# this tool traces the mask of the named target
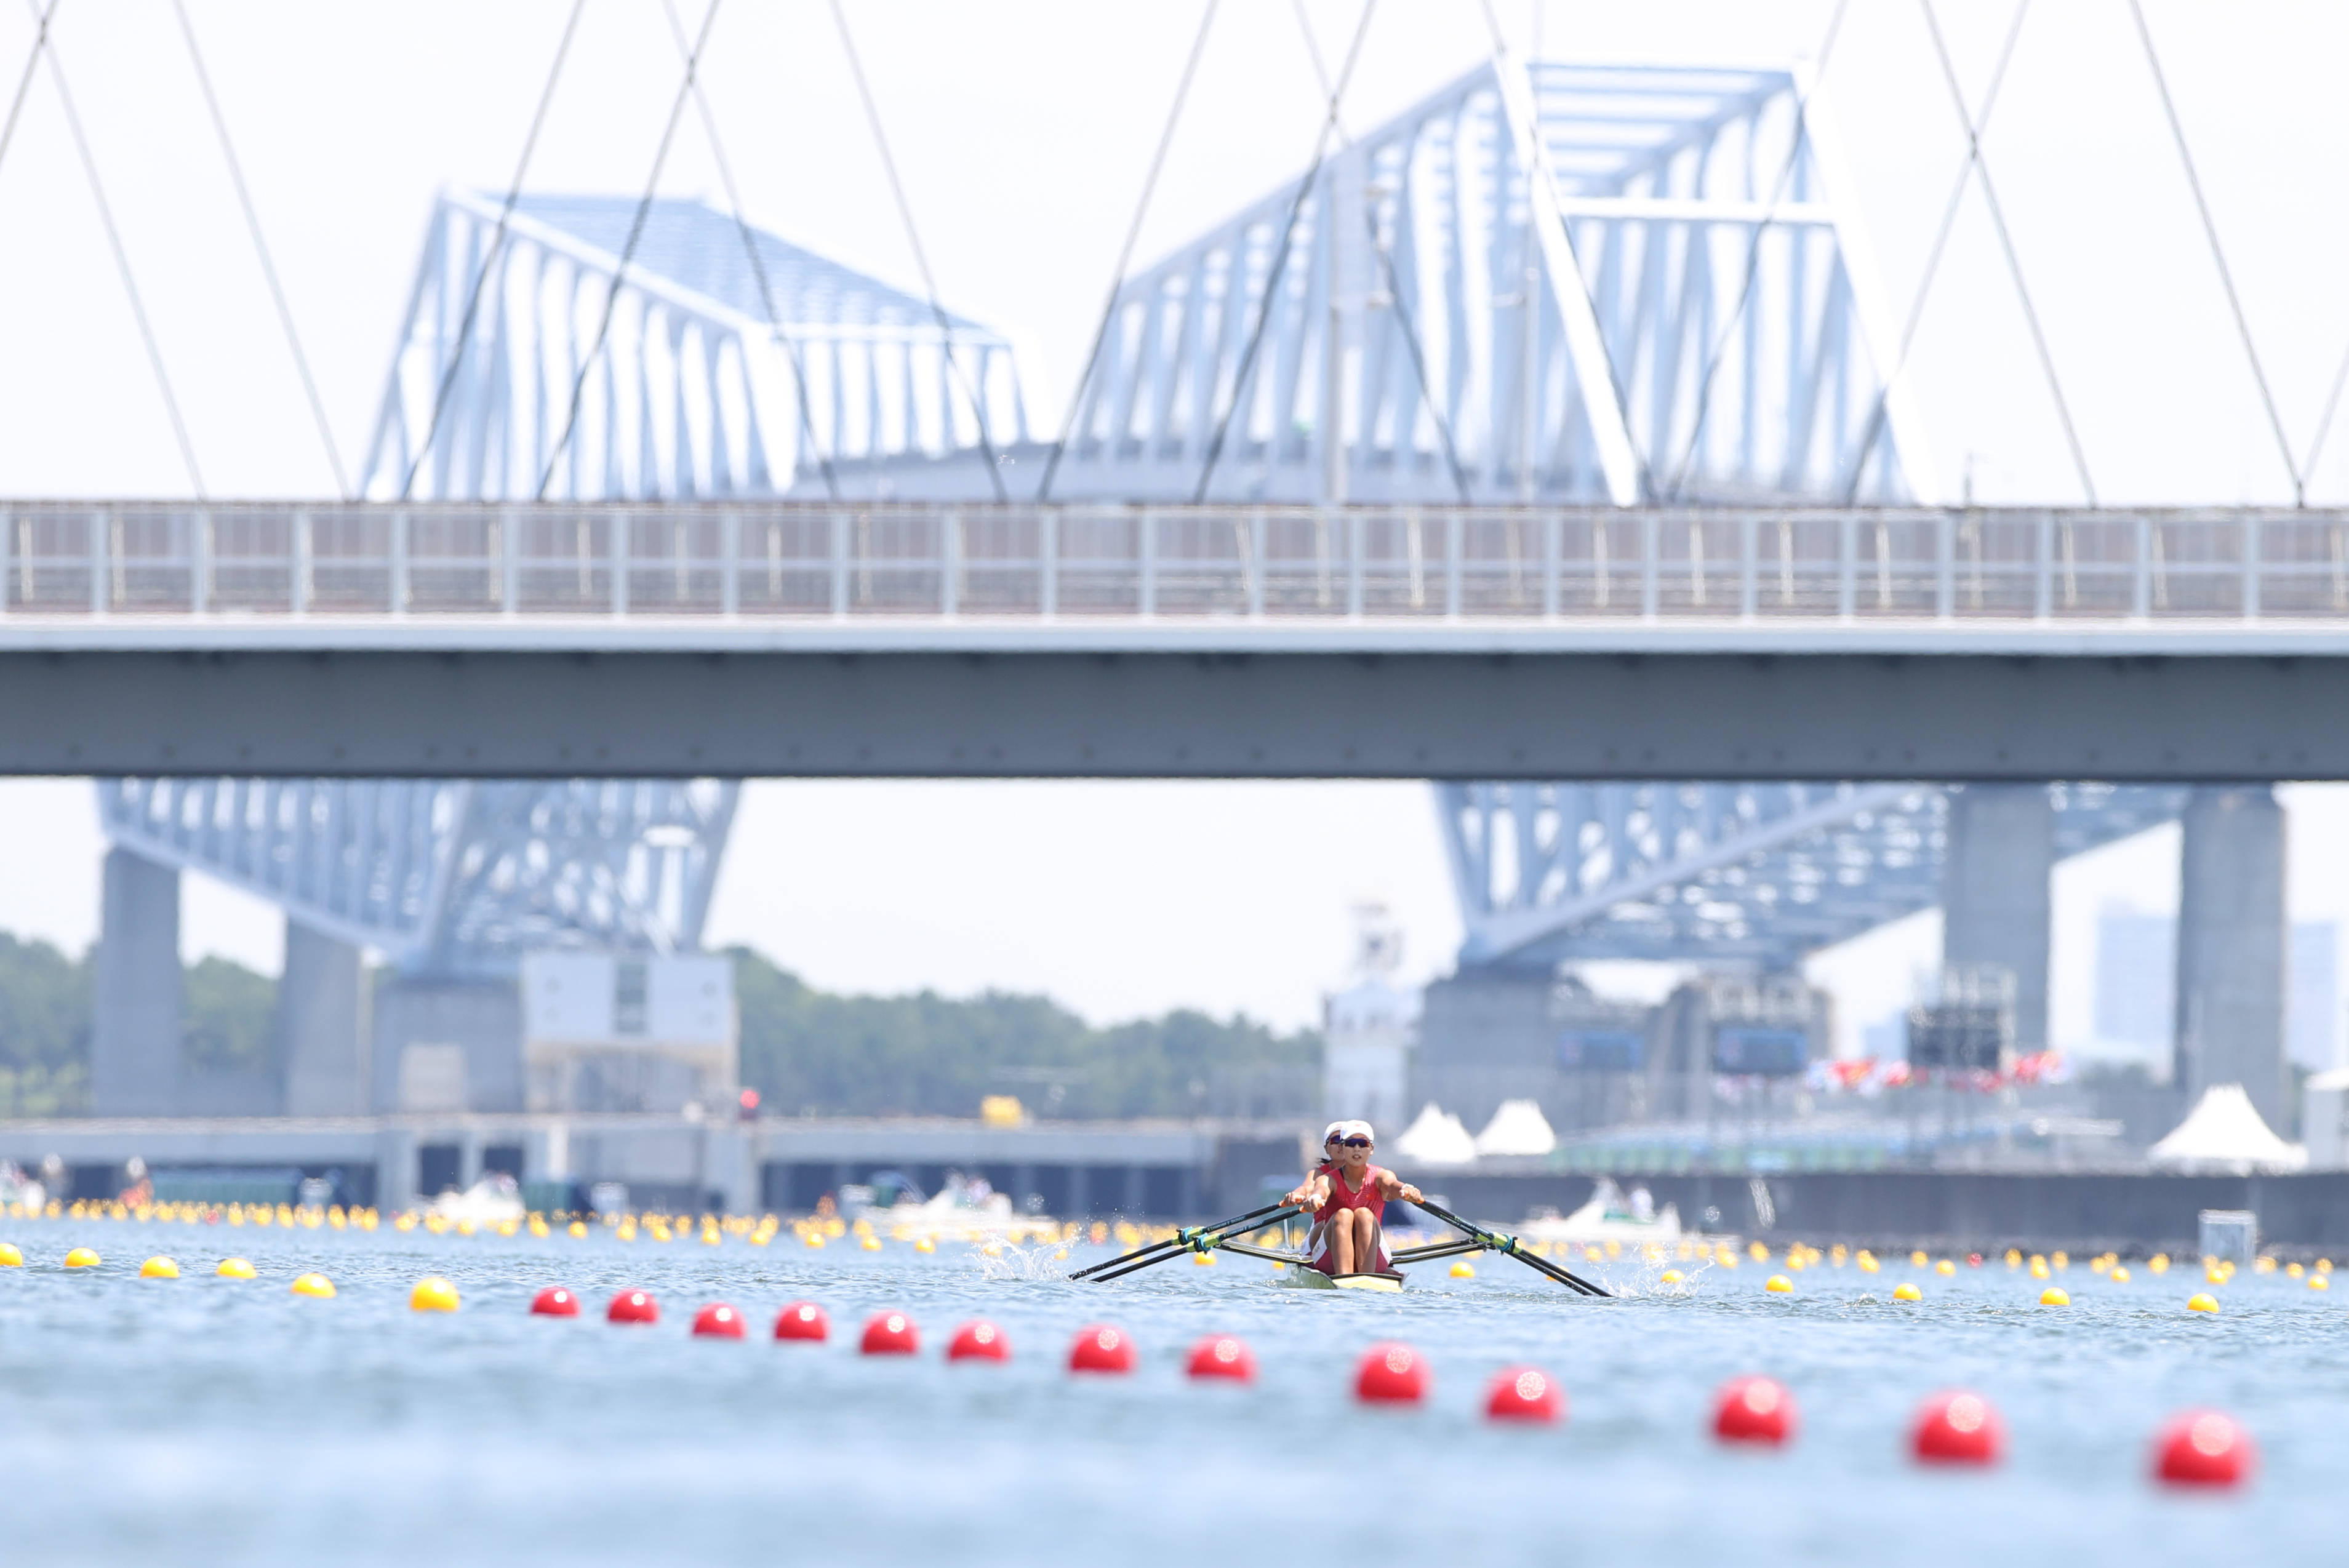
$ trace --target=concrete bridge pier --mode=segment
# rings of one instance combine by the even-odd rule
[[[360,949],[289,918],[285,923],[285,959],[274,1023],[274,1057],[283,1074],[285,1113],[293,1116],[357,1115],[370,1109],[364,1052]]]
[[[2183,819],[2177,969],[2175,1082],[2187,1110],[2209,1086],[2240,1082],[2270,1128],[2284,1138],[2293,1137],[2286,1085],[2283,1005],[2286,981],[2285,821],[2271,785],[2199,787],[2191,793]]]
[[[107,852],[103,871],[101,934],[96,962],[91,1061],[91,1109],[98,1116],[160,1116],[179,1111],[184,975],[180,955],[180,872],[119,847]]]
[[[2047,1048],[2052,871],[2054,861],[2054,809],[2045,785],[1972,783],[1951,794],[1948,853],[1943,873],[1944,965],[1996,965],[2013,973],[2015,982],[2015,1049],[2027,1056]]]

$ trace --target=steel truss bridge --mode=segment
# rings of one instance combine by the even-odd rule
[[[632,242],[632,201],[447,195],[434,212],[357,505],[9,503],[0,516],[0,763],[26,771],[98,771],[117,842],[255,889],[301,919],[423,968],[493,968],[535,941],[690,946],[734,799],[712,783],[542,784],[573,773],[1443,777],[1438,800],[1475,962],[1726,954],[1776,964],[1932,902],[1948,799],[1936,786],[1845,780],[2349,775],[2349,742],[2304,721],[2349,699],[2349,518],[2340,513],[1944,509],[1833,139],[1799,71],[1518,64],[1497,57],[1123,281],[1058,454],[1030,436],[1009,338],[694,202],[657,201]],[[2059,795],[2059,849],[2083,848],[2174,813],[2174,790],[2082,786]]]

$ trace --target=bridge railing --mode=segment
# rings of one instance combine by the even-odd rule
[[[0,501],[0,617],[621,617],[1085,619],[2075,622],[2349,618],[2349,511],[1990,511],[1584,508],[987,506],[935,503],[360,504]]]

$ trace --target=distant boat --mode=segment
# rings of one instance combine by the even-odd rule
[[[1522,1239],[1544,1243],[1588,1243],[1612,1241],[1630,1244],[1679,1242],[1684,1235],[1676,1205],[1667,1203],[1658,1210],[1646,1188],[1635,1188],[1628,1198],[1610,1178],[1599,1178],[1588,1202],[1563,1218],[1553,1211],[1530,1217],[1518,1233]]]

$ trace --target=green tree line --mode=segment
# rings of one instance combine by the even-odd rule
[[[961,1000],[926,992],[905,996],[841,995],[817,990],[751,950],[732,949],[740,1019],[741,1077],[774,1114],[972,1116],[986,1094],[1014,1094],[1037,1115],[1068,1118],[1176,1117],[1285,1109],[1302,1094],[1317,1100],[1321,1041],[1311,1032],[1281,1034],[1242,1017],[1221,1021],[1191,1010],[1098,1029],[1047,997],[993,992]]]
[[[94,951],[71,959],[54,944],[0,933],[0,1116],[80,1115],[88,1109],[88,1057],[94,989]],[[183,985],[181,1019],[185,1057],[193,1066],[216,1070],[254,1070],[267,1066],[276,982],[232,961],[210,954],[187,968]]]

